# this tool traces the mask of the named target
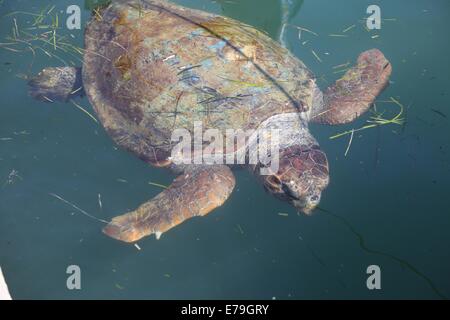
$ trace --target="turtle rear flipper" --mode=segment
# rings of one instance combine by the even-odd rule
[[[74,97],[83,95],[83,90],[81,68],[69,67],[50,67],[42,70],[38,75],[34,77],[28,82],[30,95],[34,98],[42,101],[51,102],[58,101],[65,102]]]
[[[391,65],[382,52],[377,49],[373,49],[364,52],[360,55],[355,66],[348,70],[343,77],[325,91],[323,97],[323,101],[319,102],[314,108],[311,117],[312,122],[332,125],[348,123],[354,120],[368,110],[377,97],[388,84],[390,75],[392,71]]]
[[[216,166],[202,166],[186,172],[175,179],[173,183],[165,190],[150,201],[142,205],[134,211],[114,218],[103,230],[104,233],[111,237],[124,242],[134,242],[146,236],[155,234],[158,239],[163,233],[176,226],[188,219],[197,216],[203,216],[220,206],[228,199],[234,187],[235,183],[234,175],[227,166],[218,165]]]

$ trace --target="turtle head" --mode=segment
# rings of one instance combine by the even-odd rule
[[[81,68],[69,67],[50,67],[44,69],[34,77],[29,80],[28,84],[30,88],[29,92],[32,97],[39,100],[49,102],[60,101],[64,102],[73,97],[83,94],[82,83]]]
[[[328,186],[329,180],[329,171],[328,162],[325,153],[316,145],[309,146],[299,145],[290,147],[281,151],[280,155],[279,168],[277,174],[268,175],[263,177],[264,187],[272,194],[281,199],[289,202],[299,211],[309,215],[316,208],[320,201],[322,191]]]

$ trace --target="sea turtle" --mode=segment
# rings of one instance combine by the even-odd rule
[[[250,26],[226,17],[188,8],[163,0],[116,0],[96,13],[86,27],[83,68],[64,67],[46,68],[29,82],[31,96],[44,101],[66,101],[84,91],[107,132],[116,143],[153,166],[170,168],[180,174],[170,186],[148,202],[133,211],[114,218],[103,230],[107,235],[125,242],[133,242],[152,234],[159,238],[161,234],[192,217],[205,215],[223,204],[229,197],[235,185],[235,179],[229,165],[209,164],[175,165],[172,157],[173,145],[171,138],[174,129],[181,128],[193,134],[194,122],[200,122],[204,131],[213,128],[224,131],[230,128],[245,130],[267,128],[281,128],[278,170],[267,175],[261,175],[262,163],[248,166],[261,181],[268,192],[294,205],[298,210],[308,214],[318,205],[322,192],[329,184],[329,169],[326,156],[308,129],[309,122],[333,125],[351,122],[366,111],[380,92],[386,87],[392,69],[390,63],[378,49],[364,51],[359,57],[355,66],[348,70],[344,76],[322,93],[316,84],[314,76],[302,62],[281,45],[262,32]]]

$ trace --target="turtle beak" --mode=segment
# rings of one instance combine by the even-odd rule
[[[300,212],[306,215],[310,216],[316,207],[317,206],[307,206],[309,207],[304,207],[298,210],[301,210],[298,212]]]
[[[299,214],[311,215],[314,210],[316,207],[316,205],[303,205],[295,203],[298,201],[293,201],[293,203],[295,207],[298,211]]]
[[[311,215],[318,205],[320,201],[320,195],[313,195],[306,198],[292,201],[293,205],[296,207],[299,212],[307,215]]]

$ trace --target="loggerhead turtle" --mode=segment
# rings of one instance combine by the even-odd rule
[[[350,122],[368,110],[376,97],[386,86],[392,69],[390,63],[378,49],[364,51],[359,57],[355,66],[348,70],[344,76],[322,93],[316,84],[314,76],[302,62],[278,43],[253,27],[229,18],[183,7],[164,0],[115,0],[92,19],[86,27],[84,61],[82,68],[65,67],[44,69],[29,82],[31,96],[44,101],[66,101],[82,93],[78,88],[82,87],[106,131],[116,143],[153,166],[169,168],[180,174],[169,187],[136,210],[114,218],[103,230],[107,235],[124,242],[133,242],[152,234],[159,238],[161,234],[192,217],[205,215],[223,204],[229,197],[235,185],[235,179],[229,165],[175,165],[171,157],[172,147],[171,134],[174,129],[182,128],[192,132],[194,122],[200,122],[204,130],[214,128],[224,131],[229,128],[242,129],[281,128],[279,170],[268,175],[260,175],[261,165],[249,166],[270,193],[283,200],[288,201],[300,211],[309,214],[318,205],[322,192],[329,184],[329,170],[326,156],[308,129],[308,122],[332,125]]]

